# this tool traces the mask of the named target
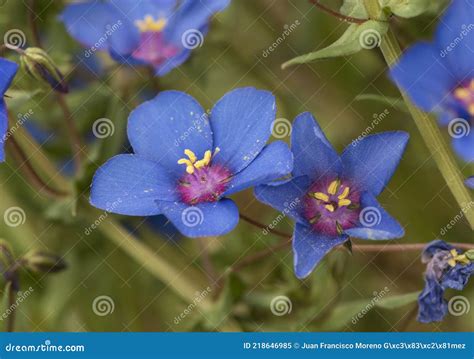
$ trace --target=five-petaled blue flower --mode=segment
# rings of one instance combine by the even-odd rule
[[[97,50],[108,50],[112,57],[118,61],[133,64],[148,64],[153,66],[158,76],[164,75],[187,60],[190,55],[192,49],[202,45],[204,34],[208,31],[209,20],[212,15],[228,6],[230,0],[185,0],[178,4],[178,0],[110,0],[96,1],[67,5],[61,17],[71,35],[84,45],[90,48],[86,54],[91,54]]]
[[[232,230],[238,222],[239,216],[238,209],[233,201],[224,197],[244,189],[275,180],[291,172],[293,165],[293,157],[287,145],[280,140],[267,145],[276,112],[275,98],[272,93],[248,87],[237,89],[226,94],[216,103],[209,116],[194,98],[184,93],[176,91],[163,91],[152,100],[141,105],[130,114],[128,125],[128,135],[134,154],[119,155],[111,159],[98,170],[93,180],[91,192],[91,204],[107,211],[126,215],[145,216],[163,214],[187,237],[196,237],[222,235]]]
[[[6,138],[6,134],[8,129],[8,116],[6,106],[3,98],[15,75],[18,69],[18,65],[15,63],[5,59],[0,58],[0,162],[4,162],[5,158],[4,146]]]
[[[408,49],[397,64],[391,70],[391,77],[410,97],[415,104],[426,111],[436,112],[442,125],[449,125],[450,133],[455,151],[467,162],[474,162],[474,156],[474,36],[471,32],[474,21],[474,5],[466,0],[454,0],[439,23],[433,43],[421,42]]]
[[[256,198],[292,217],[296,222],[293,239],[295,273],[298,278],[304,278],[309,275],[318,263],[331,249],[348,241],[349,236],[366,239],[390,239],[402,237],[405,230],[381,206],[376,199],[388,182],[398,165],[408,141],[409,135],[403,132],[389,132],[368,136],[354,142],[345,149],[341,156],[337,154],[310,113],[303,113],[296,118],[293,127],[291,143],[294,160],[294,167],[291,180],[259,186],[255,190]]]
[[[426,246],[422,254],[422,262],[427,263],[427,267],[425,275],[425,287],[420,295],[418,300],[419,308],[418,321],[425,323],[429,323],[435,321],[441,321],[448,312],[448,304],[444,297],[444,293],[447,288],[458,290],[462,290],[467,283],[469,278],[474,271],[474,264],[465,255],[461,254],[452,246],[440,240],[434,240]]]

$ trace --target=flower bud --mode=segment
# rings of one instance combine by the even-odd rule
[[[44,273],[55,273],[64,270],[67,266],[63,259],[56,255],[42,251],[34,251],[27,254],[23,259],[23,263],[24,267],[35,272]]]
[[[40,48],[30,47],[30,48],[25,49],[20,59],[22,65],[28,73],[30,75],[39,81],[45,82],[56,91],[63,93],[68,93],[68,86],[62,74],[57,67],[54,62],[45,51]]]

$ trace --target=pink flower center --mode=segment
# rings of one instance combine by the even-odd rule
[[[454,97],[469,114],[469,115],[474,116],[474,79],[472,79],[467,83],[459,87],[454,90],[453,95]]]
[[[220,165],[212,163],[212,157],[218,153],[220,149],[216,148],[213,156],[210,150],[205,152],[203,159],[198,160],[195,154],[187,148],[184,152],[188,158],[183,158],[178,161],[178,164],[186,165],[186,174],[179,180],[178,188],[182,201],[187,204],[192,205],[204,202],[216,202],[228,187],[232,174],[228,169]]]
[[[338,179],[331,180],[325,180],[319,181],[313,184],[304,199],[304,215],[311,225],[314,231],[332,236],[337,235],[341,235],[347,229],[354,227],[358,222],[360,210],[360,196],[359,192],[353,189],[348,182],[345,182]]]
[[[163,35],[163,31],[167,24],[167,20],[163,18],[153,19],[152,15],[148,15],[142,20],[135,21],[135,24],[138,28],[140,32],[140,38],[139,45],[132,55],[135,59],[144,61],[153,65],[157,66],[161,64],[178,53],[179,49],[175,46],[166,42]]]

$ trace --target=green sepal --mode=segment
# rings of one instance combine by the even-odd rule
[[[293,65],[306,63],[318,60],[349,55],[356,53],[364,49],[371,49],[378,46],[383,36],[388,30],[388,22],[369,20],[361,24],[351,24],[340,38],[335,42],[326,48],[294,58],[286,62],[282,66],[282,70]]]

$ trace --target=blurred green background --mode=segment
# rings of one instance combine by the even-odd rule
[[[127,151],[125,129],[128,112],[163,89],[176,89],[192,94],[207,110],[228,91],[237,87],[252,86],[273,91],[278,101],[278,117],[290,120],[303,111],[312,111],[336,149],[341,150],[364,131],[378,115],[387,114],[372,131],[403,130],[410,133],[411,139],[406,154],[388,187],[380,197],[381,204],[406,228],[406,237],[392,243],[421,243],[438,238],[454,242],[472,242],[472,232],[463,218],[442,236],[440,232],[459,213],[459,209],[441,177],[409,115],[380,102],[355,99],[360,94],[373,94],[398,97],[399,93],[387,76],[386,66],[378,50],[365,50],[353,56],[280,69],[281,64],[294,57],[328,45],[342,34],[347,24],[317,10],[308,1],[288,0],[233,1],[226,11],[217,15],[203,44],[184,65],[162,78],[153,78],[146,68],[132,68],[112,62],[106,54],[98,54],[95,65],[81,57],[84,51],[66,32],[58,17],[66,1],[22,1],[6,0],[0,8],[0,35],[17,28],[24,32],[28,45],[34,44],[27,9],[34,5],[34,17],[44,47],[67,76],[72,88],[66,99],[88,147],[88,165],[81,180],[75,183],[76,197],[58,201],[37,193],[23,177],[20,170],[23,164],[13,161],[12,156],[0,168],[0,215],[12,207],[20,207],[25,213],[25,222],[14,228],[0,220],[0,237],[10,243],[19,258],[32,249],[47,250],[63,257],[69,268],[58,275],[21,271],[21,290],[35,289],[17,308],[16,329],[20,331],[201,331],[224,330],[261,331],[473,331],[473,311],[461,316],[448,315],[442,323],[423,325],[415,322],[416,302],[393,308],[375,306],[354,323],[352,319],[383,290],[388,297],[422,290],[424,267],[417,252],[349,254],[343,251],[332,252],[306,281],[294,278],[291,248],[273,252],[231,275],[227,269],[235,263],[280,242],[278,238],[242,221],[234,231],[223,237],[198,240],[182,238],[167,225],[158,231],[145,219],[105,215],[88,205],[88,188],[94,170],[114,154]],[[8,95],[7,103],[12,117],[32,111],[32,115],[16,134],[33,164],[44,163],[47,158],[58,166],[44,174],[53,188],[63,186],[57,174],[59,168],[67,172],[70,152],[62,113],[55,95],[48,90],[35,91],[39,84],[20,71]],[[407,20],[393,19],[392,26],[403,47],[417,40],[430,38],[440,13]],[[265,224],[271,223],[279,214],[256,201],[250,190],[235,196],[241,212]],[[115,128],[113,136],[98,140],[91,135],[93,123],[100,118],[110,118]],[[284,295],[291,300],[291,312],[280,316],[271,312],[271,301]],[[264,53],[293,23],[294,31],[271,52]],[[292,224],[286,217],[276,228],[291,233]],[[474,166],[459,162],[465,176],[474,174]],[[462,294],[472,302],[474,291],[472,282]],[[29,130],[40,144],[37,148],[25,133]],[[17,54],[5,53],[8,58],[18,61]],[[99,228],[87,231],[97,219]],[[103,71],[90,72],[92,66],[99,66]],[[212,284],[218,277],[221,289]],[[105,298],[102,310],[96,305]],[[337,10],[336,2],[326,2]]]

